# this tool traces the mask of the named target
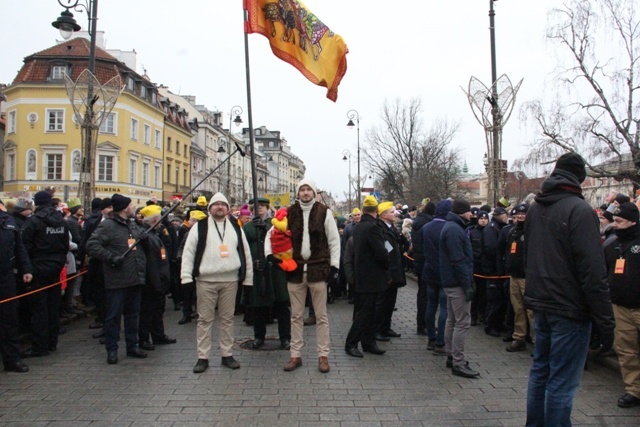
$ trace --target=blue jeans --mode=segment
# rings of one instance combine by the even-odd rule
[[[107,351],[117,351],[120,329],[121,317],[124,316],[124,325],[126,345],[127,352],[134,351],[138,346],[138,328],[141,298],[141,293],[142,285],[118,289],[106,289],[106,309],[104,325],[105,337],[105,346]]]
[[[444,336],[447,317],[447,298],[443,289],[439,286],[431,284],[427,284],[426,288],[427,292],[427,307],[425,317],[428,339],[431,340],[436,340],[436,346],[444,346]],[[438,305],[440,310],[439,313],[437,329],[437,334],[436,331],[435,318]]]
[[[591,321],[580,321],[552,313],[540,311],[534,311],[535,346],[533,363],[530,372],[527,399],[527,415],[526,426],[571,426],[571,414],[574,395],[578,389],[584,368],[587,355],[591,328]]]

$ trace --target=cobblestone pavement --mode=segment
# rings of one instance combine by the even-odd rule
[[[392,327],[403,336],[379,345],[388,351],[383,357],[366,353],[363,359],[352,358],[344,353],[344,341],[350,325],[352,306],[341,300],[330,306],[331,348],[331,373],[318,373],[313,326],[304,328],[308,344],[303,351],[303,366],[292,373],[281,369],[289,356],[287,350],[254,351],[241,348],[241,344],[252,338],[252,329],[236,318],[234,354],[242,368],[234,371],[220,366],[219,351],[214,347],[208,371],[199,375],[191,373],[195,360],[195,323],[179,326],[180,312],[166,311],[165,322],[168,334],[177,337],[178,344],[158,347],[144,360],[125,358],[122,339],[118,365],[107,365],[105,348],[91,338],[90,319],[83,319],[68,325],[69,331],[61,337],[58,351],[49,357],[29,360],[29,374],[0,373],[0,426],[258,426],[511,426],[524,424],[527,380],[531,352],[507,353],[502,340],[485,335],[481,327],[473,327],[467,339],[467,354],[472,367],[482,373],[479,379],[455,378],[445,367],[445,359],[426,351],[426,338],[415,334],[415,283],[400,290]],[[619,373],[590,363],[574,405],[573,425],[636,426],[640,425],[640,408],[619,409],[615,401],[624,392]],[[269,325],[268,336],[276,339],[277,325]]]

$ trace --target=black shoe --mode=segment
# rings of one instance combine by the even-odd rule
[[[501,336],[499,332],[495,329],[486,327],[488,328],[485,328],[485,333],[488,335],[495,337],[499,337]]]
[[[372,345],[374,346],[366,347],[363,346],[363,351],[366,352],[378,355],[382,355],[387,351],[381,349],[376,345]]]
[[[99,339],[99,343],[100,345],[104,345],[106,343],[106,339],[104,337]]]
[[[107,357],[107,363],[111,365],[119,363],[118,362],[117,351],[109,351]]]
[[[221,364],[221,365],[231,369],[238,369],[240,368],[240,364],[235,360],[233,356],[230,356],[226,357],[222,357]]]
[[[38,351],[31,348],[26,351],[25,352],[20,354],[20,357],[24,359],[24,358],[28,358],[41,357],[47,356],[50,354],[49,351],[43,350],[45,351]]]
[[[446,368],[447,368],[451,369],[453,366],[453,362],[452,364],[453,359],[451,355],[450,355],[448,356],[447,357],[446,364]]]
[[[283,339],[285,340],[281,340],[281,348],[285,350],[290,350],[290,340],[288,339]]]
[[[4,366],[4,371],[21,373],[25,373],[29,371],[29,367],[20,360],[17,360],[17,361],[5,363]]]
[[[89,329],[102,329],[103,327],[103,323],[99,321],[95,321],[95,322],[89,325]]]
[[[428,335],[426,328],[418,328],[417,331],[417,335],[426,336]]]
[[[618,399],[617,404],[619,407],[624,408],[629,408],[634,407],[640,405],[640,399],[626,392],[623,396]]]
[[[166,335],[163,336],[158,338],[153,338],[153,343],[156,345],[164,345],[173,344],[177,343],[177,340]]]
[[[353,357],[359,358],[363,358],[363,356],[362,352],[360,352],[358,348],[354,347],[345,347],[345,352],[349,355]]]
[[[503,342],[513,342],[514,340],[512,336],[510,335],[503,337]]]
[[[434,351],[436,347],[436,341],[434,340],[429,340],[427,346],[427,351]]]
[[[254,339],[251,345],[252,349],[258,349],[263,346],[265,342],[264,339],[260,338],[255,338],[257,339]]]
[[[143,350],[151,351],[155,350],[155,347],[150,341],[146,340],[144,341],[139,341],[139,348]]]
[[[390,338],[387,336],[381,335],[383,334],[376,333],[374,337],[375,340],[378,341],[386,342],[390,341]]]
[[[127,356],[129,357],[143,359],[143,358],[147,358],[147,353],[137,348],[136,349],[128,351],[127,352]]]
[[[466,378],[476,378],[480,375],[479,372],[473,370],[468,366],[468,362],[464,364],[466,365],[458,366],[452,366],[452,374],[458,376]]]
[[[517,340],[513,340],[510,345],[506,349],[507,352],[515,352],[522,351],[526,350],[526,342],[524,341]]]
[[[201,373],[205,372],[208,368],[209,364],[208,363],[208,359],[198,359],[198,360],[193,369],[194,374],[195,373]]]
[[[192,319],[191,315],[185,315],[179,320],[178,324],[181,325],[188,323],[189,323],[193,320]]]
[[[96,339],[105,337],[105,333],[104,330],[101,330],[92,334],[92,338]]]
[[[401,335],[402,334],[398,333],[392,329],[389,329],[384,335],[388,337],[397,338],[401,337]]]
[[[174,304],[174,311],[180,311],[182,308],[182,303],[178,302]]]
[[[348,304],[354,305],[353,304],[355,303],[355,299],[353,298],[349,298],[348,300]]]

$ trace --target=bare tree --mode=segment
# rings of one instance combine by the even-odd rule
[[[637,79],[640,69],[640,23],[636,15],[637,0],[572,0],[565,3],[563,7],[550,11],[550,25],[547,32],[547,39],[559,46],[560,52],[567,55],[568,65],[560,64],[557,69],[558,99],[547,109],[539,99],[524,105],[521,114],[522,119],[532,119],[540,133],[527,156],[519,160],[518,164],[523,167],[532,167],[552,161],[564,152],[575,151],[584,156],[590,169],[589,175],[596,177],[614,177],[619,180],[626,178],[632,181],[636,190],[640,185],[640,147],[639,143],[640,107],[638,96],[639,85]]]
[[[417,204],[426,196],[436,199],[453,195],[455,180],[460,170],[460,161],[459,154],[449,146],[458,128],[457,124],[450,125],[445,120],[436,120],[427,132],[424,127],[420,114],[422,114],[421,99],[413,98],[406,103],[398,99],[393,103],[385,102],[381,112],[382,125],[367,131],[366,138],[367,147],[364,151],[364,161],[370,169],[375,171],[385,197],[392,200],[402,201],[409,204]]]

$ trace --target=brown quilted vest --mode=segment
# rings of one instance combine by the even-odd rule
[[[310,211],[308,228],[311,254],[308,260],[304,260],[301,255],[301,250],[304,227],[304,221],[302,207],[297,203],[288,208],[288,222],[289,228],[292,234],[292,239],[294,259],[298,263],[298,268],[294,271],[287,274],[287,280],[294,283],[302,283],[304,270],[303,267],[306,262],[307,266],[307,280],[309,283],[325,281],[328,277],[330,266],[330,253],[324,225],[328,208],[326,206],[316,202]]]

